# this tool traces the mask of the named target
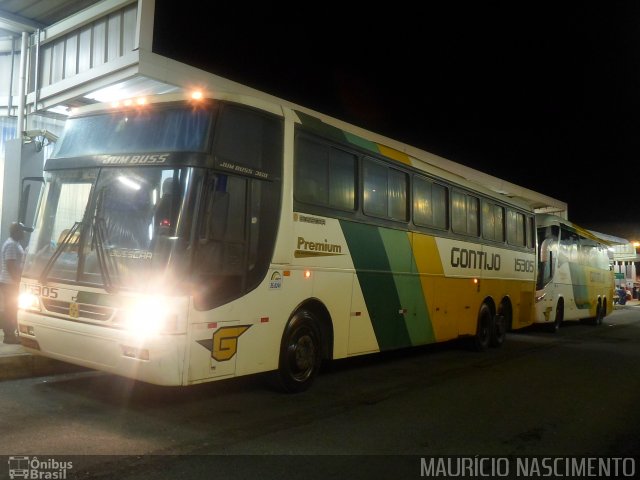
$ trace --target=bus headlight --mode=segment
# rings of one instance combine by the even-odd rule
[[[175,332],[176,328],[176,315],[172,310],[168,302],[162,297],[142,297],[135,300],[129,307],[124,314],[123,325],[126,329],[138,335],[145,336],[153,335],[161,332],[166,333]]]
[[[40,302],[38,296],[28,291],[25,291],[19,294],[18,301],[18,305],[20,309],[27,310],[35,310],[40,311]]]

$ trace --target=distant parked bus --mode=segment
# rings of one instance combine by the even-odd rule
[[[557,216],[540,214],[536,216],[538,248],[538,276],[536,290],[536,306],[535,323],[546,325],[549,330],[557,331],[563,321],[589,319],[596,325],[600,325],[603,319],[611,312],[614,295],[614,276],[607,242],[575,224]]]
[[[171,95],[135,100],[116,106],[104,104],[85,107],[69,118],[51,158],[46,161],[44,186],[23,274],[19,326],[21,343],[34,353],[155,384],[187,385],[274,370],[287,391],[306,390],[318,372],[322,361],[467,337],[479,349],[502,345],[506,331],[531,325],[535,287],[535,234],[533,209],[524,202],[495,192],[427,163],[430,154],[270,97],[215,93],[200,98]]]

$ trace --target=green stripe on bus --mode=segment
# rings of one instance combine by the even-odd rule
[[[380,234],[386,250],[391,270],[396,273],[393,277],[401,306],[405,310],[404,321],[412,345],[433,343],[435,339],[420,278],[416,273],[417,269],[413,255],[412,247],[410,243],[409,236],[406,232],[389,229],[380,229]]]
[[[378,227],[344,221],[340,223],[348,245],[364,297],[367,308],[378,343],[381,350],[393,349],[411,345],[408,331],[404,322],[404,316],[400,311],[402,307],[395,284],[385,246]]]
[[[343,143],[347,142],[360,148],[371,152],[377,154],[381,153],[379,146],[375,143],[357,135],[342,130],[327,124],[317,118],[296,110],[295,112],[304,127],[316,133],[331,139]]]
[[[373,153],[379,154],[380,152],[378,145],[374,142],[368,140],[348,132],[344,132],[346,139],[352,144],[369,151]]]
[[[347,140],[343,131],[337,128],[323,122],[319,119],[311,116],[295,109],[295,112],[304,127],[326,138],[337,141],[344,144]]]

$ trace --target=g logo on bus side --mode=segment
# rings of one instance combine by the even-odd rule
[[[218,329],[213,335],[213,341],[212,358],[218,361],[225,361],[231,359],[237,352],[238,339],[251,325],[246,325],[248,326],[226,327]]]
[[[243,325],[241,326],[235,326],[223,327],[215,331],[211,340],[202,340],[197,342],[206,348],[211,351],[211,357],[217,361],[227,361],[234,357],[237,352],[238,343],[238,339],[245,331],[249,329],[251,325]]]

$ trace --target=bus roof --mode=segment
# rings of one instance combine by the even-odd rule
[[[620,242],[614,241],[613,237],[605,238],[604,234],[601,236],[595,232],[586,229],[566,219],[556,215],[548,214],[536,214],[537,226],[546,226],[554,224],[558,224],[571,231],[585,237],[607,246],[611,246]]]
[[[178,92],[184,95],[197,88],[205,97],[233,99],[260,108],[272,111],[276,109],[283,115],[293,114],[296,121],[307,125],[314,121],[328,127],[344,132],[346,137],[361,147],[368,142],[382,154],[402,163],[408,163],[417,169],[431,172],[446,179],[483,192],[488,192],[494,196],[540,213],[553,213],[563,216],[567,216],[567,204],[564,202],[420,149],[277,97],[169,58],[141,49],[138,53],[138,62],[134,74],[117,89],[120,92],[131,92],[131,98],[145,92],[145,85],[151,84],[156,85],[156,90]],[[164,90],[158,89],[157,85],[165,85]]]

